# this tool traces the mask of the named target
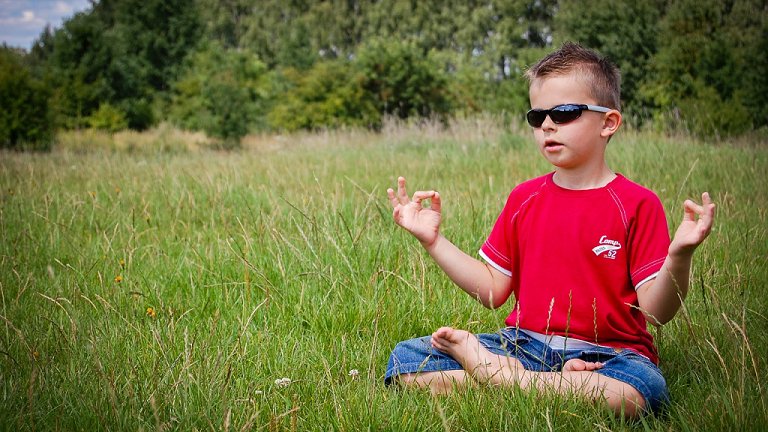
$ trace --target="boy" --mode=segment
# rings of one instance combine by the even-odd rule
[[[611,171],[604,160],[606,145],[621,124],[619,70],[603,57],[574,43],[565,43],[561,49],[543,58],[527,72],[531,108],[526,115],[541,153],[554,167],[554,172],[518,185],[511,193],[491,233],[479,251],[483,261],[468,256],[439,233],[441,201],[437,191],[418,191],[409,199],[404,178],[399,177],[397,191],[387,189],[396,223],[414,235],[453,282],[488,308],[499,308],[514,292],[515,304],[499,333],[477,335],[444,326],[430,336],[399,343],[392,352],[385,377],[386,382],[428,388],[440,393],[474,382],[574,394],[607,404],[614,411],[630,416],[659,410],[669,399],[665,381],[657,366],[658,356],[645,322],[662,325],[675,315],[687,293],[692,256],[696,247],[706,238],[712,226],[715,207],[707,193],[702,194],[702,205],[685,200],[683,220],[671,242],[664,211],[656,194]],[[430,200],[430,207],[422,207],[423,200]]]

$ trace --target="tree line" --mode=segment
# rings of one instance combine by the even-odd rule
[[[328,128],[353,126],[377,129],[385,117],[449,119],[484,112],[517,119],[528,109],[527,84],[521,76],[528,65],[565,40],[578,41],[610,57],[622,70],[623,112],[630,123],[668,129],[682,128],[702,136],[739,134],[768,127],[768,51],[767,6],[765,0],[616,0],[611,2],[561,0],[94,0],[90,8],[66,20],[60,29],[45,28],[28,52],[3,46],[0,50],[0,147],[47,147],[57,129],[143,130],[164,121],[233,143],[249,132]]]

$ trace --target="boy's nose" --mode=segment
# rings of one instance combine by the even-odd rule
[[[556,123],[551,119],[549,115],[546,115],[546,116],[541,126],[542,131],[543,130],[552,130],[556,127]]]

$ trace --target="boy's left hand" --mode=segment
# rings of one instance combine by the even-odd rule
[[[691,200],[684,201],[684,215],[683,220],[677,230],[670,246],[670,254],[692,254],[696,247],[703,242],[710,233],[715,214],[715,205],[707,192],[702,194],[702,206]]]

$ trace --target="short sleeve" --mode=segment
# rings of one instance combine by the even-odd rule
[[[492,266],[507,276],[512,276],[512,268],[513,250],[511,246],[514,212],[512,194],[510,194],[504,207],[489,235],[479,252],[480,256],[488,262]]]
[[[634,219],[630,225],[628,242],[630,247],[629,264],[630,275],[632,284],[636,289],[644,283],[656,277],[667,256],[670,242],[670,238],[668,225],[662,204],[655,194],[651,195],[639,203]]]

